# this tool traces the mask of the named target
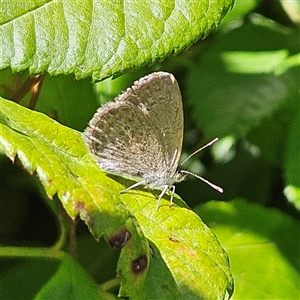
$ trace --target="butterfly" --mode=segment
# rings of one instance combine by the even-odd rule
[[[102,170],[108,173],[128,178],[137,182],[120,192],[123,193],[142,185],[149,188],[161,190],[157,203],[158,210],[161,199],[166,192],[170,191],[170,201],[172,205],[175,188],[175,183],[184,180],[187,175],[191,175],[205,182],[218,191],[222,193],[222,189],[203,178],[186,170],[181,169],[182,165],[192,156],[217,141],[216,138],[193,153],[179,165],[182,148],[184,123],[182,100],[178,83],[172,74],[160,71],[152,73],[134,82],[133,86],[115,98],[115,101],[109,102],[99,108],[90,121],[84,133],[84,140]]]

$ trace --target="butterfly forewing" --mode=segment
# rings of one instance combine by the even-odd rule
[[[147,120],[151,125],[152,130],[155,130],[158,134],[159,142],[162,147],[164,159],[164,162],[161,166],[165,168],[163,170],[158,164],[156,173],[160,174],[170,178],[176,171],[178,164],[180,158],[183,138],[183,110],[180,90],[178,84],[173,75],[165,72],[157,72],[144,77],[138,81],[128,90],[117,98],[117,102],[130,102],[145,112],[150,117]],[[151,141],[149,139],[149,145],[151,145]]]

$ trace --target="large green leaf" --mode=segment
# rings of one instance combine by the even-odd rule
[[[91,76],[95,79],[99,80],[130,68],[153,63],[169,55],[177,53],[188,47],[197,40],[208,35],[211,30],[218,26],[221,20],[232,5],[234,0],[198,1],[159,1],[140,1],[136,0],[116,1],[67,1],[63,0],[49,1],[36,1],[29,3],[21,0],[17,6],[15,0],[0,2],[1,19],[0,34],[0,43],[2,50],[0,56],[0,69],[11,67],[16,73],[29,68],[30,74],[48,72],[52,75],[75,73],[76,78]]]
[[[56,273],[54,275],[43,287],[36,296],[35,299],[39,300],[48,299],[89,299],[102,300],[107,299],[98,292],[96,284],[91,282],[89,277],[87,275],[71,258],[68,254],[65,254]]]
[[[193,66],[188,78],[188,100],[193,108],[192,112],[194,119],[207,136],[212,137],[232,136],[237,139],[244,138],[251,142],[256,147],[255,156],[264,158],[274,166],[282,168],[286,182],[285,195],[299,209],[300,198],[299,187],[299,162],[300,158],[299,146],[299,96],[300,60],[298,40],[299,32],[291,28],[285,28],[261,16],[253,16],[236,28],[220,35],[211,43]],[[250,194],[260,193],[260,197],[264,197],[261,189],[257,189]],[[267,186],[265,181],[260,181],[261,185]],[[258,180],[262,173],[253,179]],[[265,180],[272,177],[262,176]],[[248,168],[243,168],[246,172],[250,172]]]
[[[120,195],[119,193],[128,183],[125,179],[106,176],[97,166],[84,144],[80,133],[62,125],[40,113],[32,111],[10,101],[2,99],[0,103],[0,147],[12,160],[17,156],[28,171],[38,175],[49,197],[57,194],[68,214],[74,219],[78,213],[85,222],[97,240],[103,235],[111,245],[122,247],[121,255],[118,265],[118,273],[122,282],[120,296],[130,296],[134,299],[140,299],[141,295],[148,299],[188,299],[223,299],[227,291],[231,294],[233,286],[227,255],[211,231],[194,212],[189,209],[176,197],[176,205],[170,207],[168,197],[162,199],[160,209],[156,210],[156,196],[141,189]]]
[[[233,295],[233,299],[299,299],[300,265],[299,255],[300,251],[299,235],[300,229],[300,222],[280,211],[272,208],[266,208],[258,204],[248,202],[242,199],[237,199],[228,203],[214,201],[200,206],[195,210],[200,213],[203,218],[214,230],[229,254],[236,287],[235,291]]]
[[[298,105],[299,87],[300,57],[298,43],[298,32],[292,29],[285,29],[273,23],[267,22],[263,17],[257,17],[222,35],[213,43],[208,45],[208,49],[199,57],[188,77],[188,89],[190,105],[194,106],[193,115],[195,120],[209,137],[233,135],[237,137],[245,137],[253,128],[257,128],[262,122],[279,111],[289,106]],[[275,146],[282,142],[281,136],[278,134],[278,142]],[[261,136],[260,143],[265,140]],[[270,135],[270,130],[266,133]]]
[[[17,155],[25,168],[31,173],[36,172],[49,197],[57,194],[69,215],[74,219],[79,212],[81,218],[85,221],[96,239],[99,239],[102,235],[114,245],[118,246],[127,242],[128,246],[123,249],[119,265],[124,266],[121,273],[119,266],[120,276],[123,280],[123,288],[125,296],[133,293],[132,281],[135,280],[134,292],[138,292],[142,287],[146,273],[142,271],[138,278],[131,271],[131,263],[142,254],[149,260],[149,251],[148,244],[135,219],[129,213],[118,197],[109,190],[119,190],[120,184],[112,180],[106,180],[106,176],[100,172],[84,146],[81,137],[81,133],[60,125],[55,121],[42,114],[29,110],[9,101],[2,100],[0,104],[1,109],[0,126],[1,149],[12,159]],[[128,241],[127,236],[124,232],[124,226],[132,238]]]

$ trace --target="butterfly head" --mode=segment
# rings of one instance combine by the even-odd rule
[[[186,178],[188,174],[185,173],[185,171],[179,168],[178,167],[172,179],[173,183],[180,182],[186,179]]]

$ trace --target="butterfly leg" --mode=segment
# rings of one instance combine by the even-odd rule
[[[169,188],[168,184],[167,186],[166,184],[163,188],[163,189],[159,196],[157,201],[156,210],[158,210],[160,203],[161,199],[165,193],[166,193]]]
[[[143,185],[145,184],[145,180],[140,180],[142,181],[137,182],[125,189],[119,192],[122,193],[120,194],[125,193],[130,190],[138,186]]]
[[[173,185],[169,187],[170,191],[170,204],[172,207],[173,203],[173,199],[175,192],[175,185]]]

